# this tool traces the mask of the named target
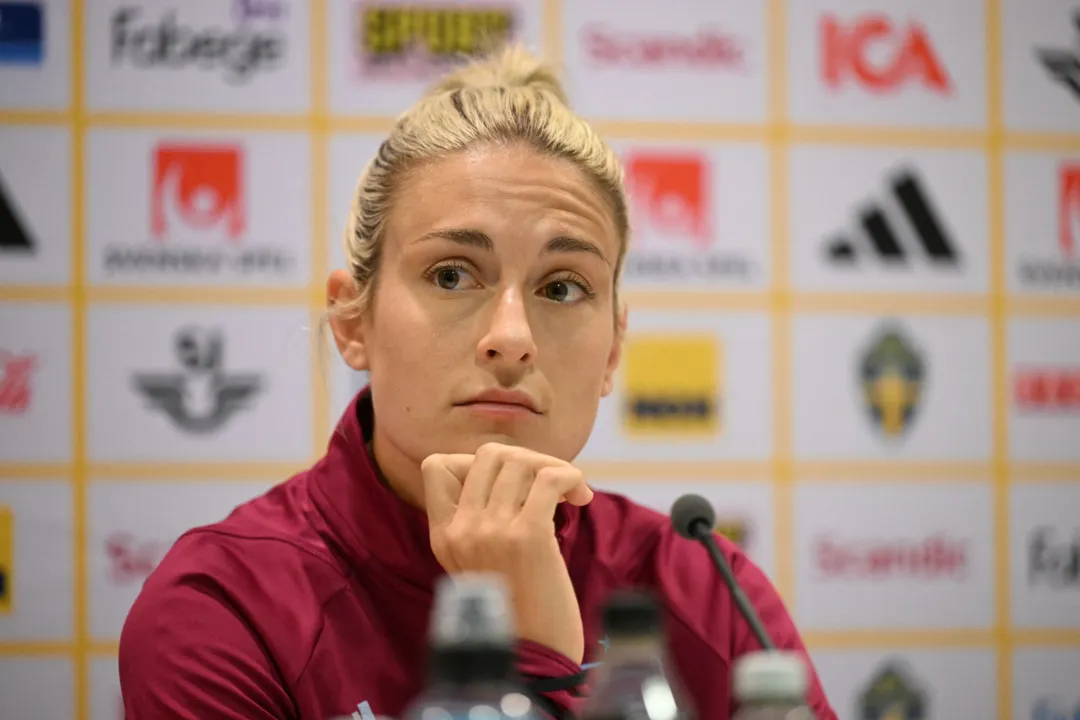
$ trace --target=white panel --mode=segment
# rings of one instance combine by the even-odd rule
[[[620,2],[616,12],[608,0],[576,0],[563,5],[565,61],[568,75],[568,90],[574,108],[586,116],[620,120],[704,122],[761,122],[765,120],[768,72],[765,3],[716,0],[706,3],[693,0],[639,0]]]
[[[1053,628],[1071,627],[1080,629],[1080,521],[1076,515],[1080,504],[1080,486],[1053,484],[1042,485],[1021,485],[1010,488],[1010,557],[1012,622],[1018,627]]]
[[[266,491],[273,482],[232,482],[201,479],[197,481],[170,483],[95,482],[91,485],[88,504],[89,560],[88,570],[90,631],[95,640],[107,642],[118,640],[124,621],[145,580],[179,536],[190,529],[223,520],[236,506]]]
[[[1070,86],[1065,80],[1070,77],[1075,86],[1078,27],[1076,16],[1076,4],[1071,0],[1002,0],[1001,15],[1004,119],[1010,131],[1080,132],[1080,88]],[[1064,73],[1053,73],[1043,60],[1044,52],[1065,60]]]
[[[601,401],[593,433],[580,456],[582,460],[626,461],[645,460],[697,461],[718,459],[766,460],[772,449],[772,430],[771,336],[768,316],[763,315],[714,313],[698,311],[669,311],[635,310],[629,314],[629,328],[614,392]],[[665,367],[654,367],[644,374],[640,387],[628,388],[626,369],[642,345],[636,345],[638,338],[650,339],[657,336],[678,341],[689,340],[710,346],[717,359],[715,371],[705,376],[691,378],[696,387],[685,389],[696,398],[711,404],[716,422],[714,429],[701,432],[631,432],[629,426],[632,417],[628,403],[638,400],[663,400],[668,387],[654,388],[652,382],[668,383],[672,377],[683,373],[682,358],[669,358]]]
[[[32,719],[64,720],[75,717],[75,704],[73,696],[73,669],[70,660],[59,658],[16,657],[0,657],[0,718],[15,720]]]
[[[908,651],[876,649],[866,650],[814,652],[813,658],[826,692],[839,720],[862,720],[866,718],[991,718],[996,717],[996,678],[994,653],[988,650],[920,650]],[[891,667],[895,667],[901,679],[891,692],[873,682]]]
[[[1080,715],[1080,649],[1046,648],[1014,648],[1012,661],[1013,675],[1013,718],[1030,718],[1034,720],[1073,720]]]
[[[817,145],[795,147],[791,154],[791,192],[790,221],[794,285],[800,290],[866,292],[986,292],[989,280],[987,185],[984,154],[962,151],[863,148]],[[873,242],[862,218],[880,213],[901,253],[892,255]],[[911,191],[919,195],[937,230],[920,230],[918,205],[913,212],[902,200]],[[936,253],[938,236],[943,237],[948,255]],[[846,256],[837,254],[842,244],[852,251]]]
[[[17,285],[64,284],[71,280],[71,184],[71,159],[70,134],[65,128],[56,127],[4,126],[0,131],[0,192],[21,228],[21,237],[6,237],[0,248],[0,286]]]
[[[1008,353],[1010,413],[1009,419],[1010,453],[1013,459],[1025,461],[1080,461],[1080,320],[1040,318],[1015,318],[1008,324]]]
[[[90,279],[98,284],[263,286],[274,285],[306,286],[310,283],[311,195],[308,136],[301,134],[169,132],[98,130],[90,133],[88,159],[88,259]]]
[[[73,557],[72,505],[69,485],[63,482],[39,480],[0,481],[0,505],[11,515],[12,538],[0,538],[0,545],[10,542],[13,549],[13,567],[9,569],[10,611],[0,610],[0,642],[29,642],[52,641],[67,642],[72,639]],[[4,695],[0,684],[0,699]]]
[[[788,68],[791,119],[809,124],[902,126],[944,128],[980,128],[986,118],[985,33],[984,1],[980,0],[906,0],[902,4],[891,0],[804,0],[788,4],[787,28],[789,33]]]
[[[989,461],[991,455],[990,396],[990,341],[987,321],[981,318],[911,316],[885,319],[858,315],[840,316],[805,315],[794,319],[794,446],[798,460],[856,460]],[[888,362],[889,347],[880,343],[895,331],[915,362]],[[862,382],[862,363],[880,352],[887,353],[868,386]],[[900,383],[903,371],[921,369],[921,382],[913,377]],[[872,397],[881,411],[880,421],[873,411]],[[912,409],[907,422],[902,422],[904,407]]]
[[[499,32],[508,26],[511,39],[520,41],[533,52],[541,50],[542,19],[542,0],[497,0],[481,3],[420,3],[398,0],[374,3],[335,0],[327,3],[327,29],[329,66],[327,70],[333,112],[340,114],[396,116],[412,105],[451,65],[444,59],[431,54],[447,48],[465,55],[476,51],[485,31]],[[419,29],[412,38],[399,35],[402,27],[426,28],[430,35]],[[399,52],[401,42],[418,42],[418,48],[410,52]]]
[[[817,484],[798,486],[795,529],[797,616],[801,630],[953,628],[989,628],[993,620],[993,533],[990,484],[954,483],[872,484],[868,483]]]
[[[293,0],[190,0],[181,4],[166,0],[148,0],[136,5],[122,0],[96,0],[86,6],[85,58],[88,105],[98,111],[148,111],[302,113],[308,109],[310,97],[309,3]]]
[[[89,720],[124,720],[123,702],[121,694],[117,661],[117,657],[93,657],[88,664],[90,703]]]
[[[14,110],[63,110],[69,107],[71,100],[71,0],[39,0],[33,4],[40,8],[42,23],[42,50],[40,61],[26,62],[0,61],[0,108]]]
[[[92,308],[89,321],[89,452],[97,461],[308,461],[312,449],[310,319],[304,308],[182,307],[154,306],[132,307],[103,305]],[[147,382],[160,389],[150,393]]]
[[[26,304],[0,303],[0,462],[69,462],[72,454],[71,320],[68,306],[56,304]]]

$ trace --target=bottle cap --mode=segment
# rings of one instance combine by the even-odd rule
[[[493,573],[462,573],[444,576],[437,582],[431,634],[431,644],[436,647],[459,646],[509,646],[512,642],[513,629],[508,599],[509,594],[504,577]]]
[[[622,590],[611,593],[604,606],[603,617],[604,630],[611,635],[641,635],[657,632],[661,624],[659,605],[651,595],[642,591],[630,590]]]
[[[805,702],[808,683],[808,675],[805,661],[796,653],[781,651],[756,651],[740,657],[736,662],[734,676],[734,687],[736,696],[740,702],[786,701]]]

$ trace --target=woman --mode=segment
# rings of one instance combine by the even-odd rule
[[[587,124],[570,112],[555,76],[523,51],[513,49],[456,71],[402,117],[360,179],[345,238],[349,270],[334,271],[327,284],[330,323],[339,351],[350,368],[369,372],[370,385],[347,409],[322,461],[236,510],[225,521],[186,533],[148,579],[124,626],[118,657],[127,720],[166,718],[320,720],[337,715],[398,716],[425,681],[427,627],[435,578],[442,574],[481,569],[502,573],[511,590],[518,635],[518,667],[523,676],[544,686],[539,702],[554,717],[573,714],[584,688],[583,663],[603,662],[598,610],[611,590],[625,586],[654,587],[669,609],[668,630],[675,666],[704,719],[727,718],[734,710],[729,677],[733,658],[757,646],[701,547],[676,536],[665,517],[613,494],[593,492],[572,462],[591,434],[600,398],[611,393],[627,314],[618,297],[618,278],[628,241],[627,204],[618,161]],[[778,646],[802,650],[802,643],[776,592],[758,568],[722,537],[720,543]],[[809,700],[819,719],[835,718],[815,676]]]

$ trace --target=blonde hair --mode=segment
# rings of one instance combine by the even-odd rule
[[[621,167],[615,154],[585,121],[570,110],[565,93],[553,69],[519,46],[507,46],[490,54],[475,58],[439,81],[410,109],[401,116],[359,178],[343,241],[346,263],[359,294],[355,302],[333,308],[336,313],[357,314],[371,302],[376,287],[388,212],[404,175],[424,163],[483,144],[520,141],[545,154],[570,160],[590,178],[610,203],[620,243],[615,276],[617,284],[627,246],[629,230],[626,195]]]

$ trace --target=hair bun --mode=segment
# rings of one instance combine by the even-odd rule
[[[568,104],[566,93],[553,68],[518,44],[505,46],[493,52],[473,57],[462,66],[452,71],[432,86],[426,95],[431,96],[459,90],[490,88],[506,88],[527,87],[552,94],[564,105]]]

